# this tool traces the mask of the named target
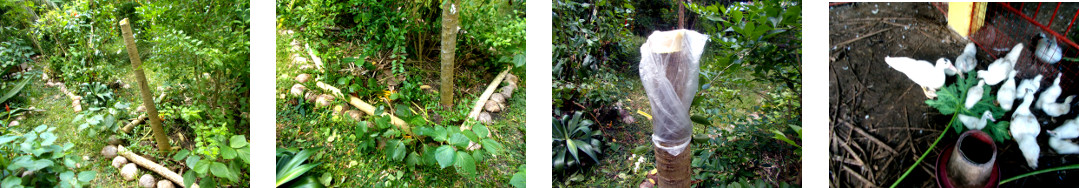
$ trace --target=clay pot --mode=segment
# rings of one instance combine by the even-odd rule
[[[999,170],[996,164],[997,149],[992,139],[984,132],[977,130],[970,130],[962,134],[957,141],[954,147],[948,147],[940,157],[937,162],[938,175],[937,177],[940,187],[996,187],[999,182]]]

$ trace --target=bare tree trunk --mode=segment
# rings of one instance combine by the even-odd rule
[[[166,153],[171,152],[171,146],[162,126],[151,92],[147,84],[146,78],[143,70],[142,65],[137,49],[129,22],[127,18],[125,18],[120,23],[127,50],[130,60],[135,72],[141,95],[143,100],[143,104],[147,111],[155,139],[159,150]]]
[[[443,4],[442,11],[441,52],[441,72],[440,101],[443,106],[448,108],[453,106],[454,70],[454,65],[456,41],[456,37],[458,30],[458,14],[460,10],[459,0],[450,0]]]
[[[685,22],[684,11],[685,13],[684,3],[681,1],[683,0],[678,0],[677,2],[679,6],[678,13],[678,23],[679,29],[685,29]]]

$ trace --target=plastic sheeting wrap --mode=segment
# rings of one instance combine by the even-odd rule
[[[640,49],[642,56],[639,68],[639,73],[651,105],[653,118],[653,141],[656,146],[675,156],[679,155],[688,145],[692,134],[692,127],[689,112],[690,105],[698,89],[699,60],[709,36],[690,30],[684,30],[657,31],[650,35]]]

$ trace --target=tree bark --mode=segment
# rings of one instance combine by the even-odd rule
[[[448,108],[453,106],[454,70],[454,65],[456,41],[456,37],[458,29],[458,14],[460,10],[459,0],[449,0],[443,4],[442,11],[441,51],[441,72],[440,101],[443,106]]]
[[[163,127],[160,119],[157,110],[143,70],[142,65],[137,49],[129,22],[127,18],[124,18],[120,23],[128,54],[132,65],[135,72],[144,107],[145,107],[149,116],[155,118],[149,118],[151,126],[159,151],[166,153],[171,152],[171,147]]]

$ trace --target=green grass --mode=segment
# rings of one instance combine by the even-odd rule
[[[276,130],[277,140],[276,147],[301,148],[323,147],[319,153],[313,156],[309,161],[322,163],[310,172],[320,177],[324,174],[333,176],[333,186],[348,187],[360,185],[368,186],[403,187],[431,186],[438,187],[507,187],[509,180],[518,167],[525,163],[525,135],[525,93],[522,85],[509,100],[508,110],[493,115],[496,122],[488,126],[492,131],[492,138],[506,146],[502,155],[487,158],[477,164],[478,175],[473,178],[461,176],[451,167],[444,169],[424,166],[410,167],[402,162],[392,162],[381,151],[367,152],[358,150],[356,135],[354,129],[357,122],[345,116],[334,116],[329,108],[320,108],[315,105],[289,102],[297,98],[285,96],[292,85],[298,83],[292,79],[302,73],[318,74],[312,70],[300,70],[299,66],[292,62],[289,43],[295,38],[290,35],[277,35],[277,73],[276,104],[278,109]],[[443,117],[464,113],[473,103],[478,94],[462,92],[456,96],[456,108],[452,110],[425,109],[431,117],[425,117],[431,121],[436,121],[432,114],[438,114]],[[460,87],[475,85],[486,85],[486,79],[469,79],[482,73],[462,71],[457,80]],[[429,76],[438,72],[419,67],[409,67],[413,74]],[[437,106],[437,104],[406,104],[421,114],[419,107]],[[305,83],[309,90],[320,90],[311,83]],[[423,96],[437,99],[437,94],[428,93]],[[334,105],[346,105],[343,100],[336,100]],[[301,56],[307,57],[306,52],[302,52]],[[522,75],[520,83],[525,83]],[[445,125],[453,128],[457,125]],[[428,100],[434,103],[438,100]]]
[[[88,158],[89,165],[87,169],[98,172],[95,180],[91,181],[91,187],[136,187],[137,183],[133,181],[122,181],[123,178],[119,175],[119,170],[111,166],[111,158],[105,159],[100,156],[101,149],[107,144],[101,139],[88,139],[77,130],[78,126],[82,122],[71,122],[78,115],[71,106],[71,100],[56,87],[46,87],[45,82],[36,76],[33,81],[20,93],[18,98],[22,98],[25,106],[30,106],[44,110],[44,112],[29,114],[25,120],[19,126],[10,128],[22,132],[27,131],[38,125],[47,125],[55,128],[58,135],[57,143],[71,143],[75,146],[70,151],[72,155]],[[135,103],[141,101],[133,75],[129,74],[131,70],[114,70],[119,75],[129,75],[122,78],[123,82],[131,84],[133,88],[113,90],[116,100],[132,104],[132,109],[142,103]],[[153,72],[148,70],[146,74],[152,86],[156,84],[160,78],[155,77]],[[136,137],[144,137],[149,134],[148,129],[135,129]],[[76,90],[78,83],[65,83],[69,90]],[[150,173],[144,169],[139,174]]]

